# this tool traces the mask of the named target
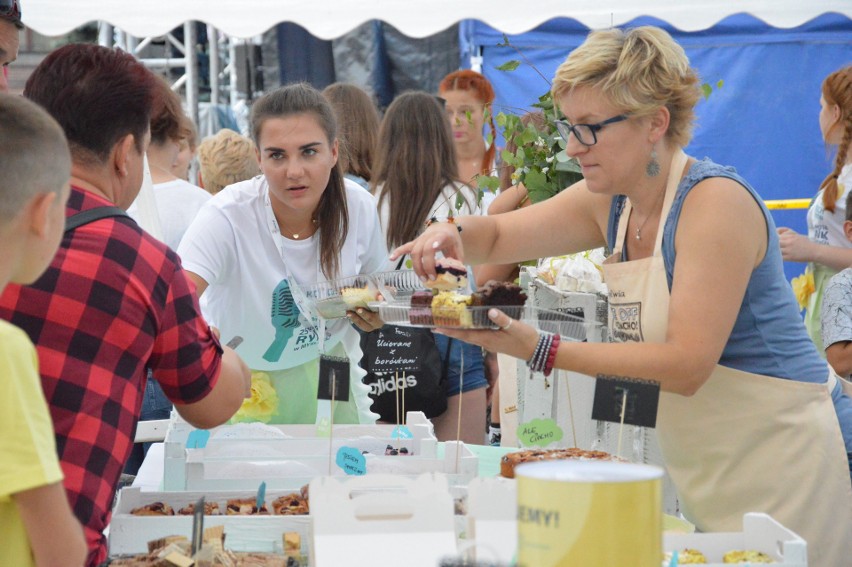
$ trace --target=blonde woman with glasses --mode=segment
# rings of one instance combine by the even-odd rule
[[[567,143],[566,152],[579,160],[584,179],[545,202],[502,215],[456,219],[463,231],[447,223],[434,223],[418,238],[395,250],[391,258],[410,252],[415,271],[431,277],[437,251],[475,264],[516,262],[525,258],[554,256],[608,245],[614,252],[603,269],[610,292],[610,330],[615,343],[561,342],[497,311],[491,315],[499,331],[443,331],[448,335],[526,360],[533,370],[567,369],[589,375],[616,375],[657,381],[662,388],[656,429],[667,468],[676,486],[684,514],[702,531],[741,531],[744,512],[765,512],[807,539],[811,565],[844,565],[852,554],[852,487],[848,457],[852,449],[852,403],[817,353],[802,325],[793,295],[785,279],[773,220],[754,189],[732,169],[685,155],[698,99],[698,78],[681,47],[665,31],[652,27],[592,32],[558,69],[553,84],[554,98],[566,119],[558,125]]]

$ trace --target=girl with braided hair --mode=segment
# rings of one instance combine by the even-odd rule
[[[445,101],[444,105],[451,126],[458,165],[459,179],[469,186],[476,188],[478,175],[492,175],[495,168],[496,147],[494,143],[496,132],[491,105],[494,101],[495,95],[492,85],[481,73],[466,69],[453,72],[444,77],[439,86],[440,97]],[[483,196],[482,206],[485,211],[495,196],[490,193]],[[483,131],[486,121],[488,122],[492,141],[487,144]]]
[[[820,354],[824,356],[824,348],[820,327],[820,314],[824,288],[832,276],[839,271],[852,265],[852,244],[844,234],[845,209],[846,197],[852,187],[852,111],[852,64],[831,73],[823,82],[821,92],[819,122],[821,133],[826,144],[837,146],[834,168],[821,184],[819,192],[813,201],[808,212],[808,236],[801,235],[786,227],[778,227],[778,233],[782,256],[785,261],[809,262],[808,270],[813,273],[814,291],[808,299],[805,321],[806,327]]]

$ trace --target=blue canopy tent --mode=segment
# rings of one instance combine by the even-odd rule
[[[663,21],[649,17],[636,18],[624,26],[655,25],[665,28],[684,48],[702,80],[713,87],[712,94],[697,105],[697,127],[687,152],[696,157],[709,157],[719,163],[733,165],[767,200],[811,198],[832,166],[832,157],[822,141],[818,123],[820,85],[826,74],[852,62],[852,20],[836,13],[825,13],[797,27],[785,29],[772,27],[748,14],[735,14],[702,31],[683,32]],[[463,63],[480,61],[482,73],[493,83],[497,95],[494,112],[524,113],[549,87],[548,82],[568,53],[582,42],[590,29],[575,20],[558,17],[526,33],[507,36],[512,47],[505,45],[503,33],[477,21],[462,22],[460,29]],[[774,210],[775,223],[806,232],[805,209]],[[521,66],[513,71],[501,71],[496,68],[510,60],[522,60]],[[788,278],[803,272],[802,264],[786,264]]]

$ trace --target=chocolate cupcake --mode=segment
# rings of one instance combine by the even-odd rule
[[[482,288],[472,294],[472,306],[478,308],[474,310],[473,322],[478,327],[494,327],[493,323],[488,316],[489,307],[498,307],[510,317],[516,319],[521,318],[527,297],[521,287],[513,283],[494,280],[490,280]]]

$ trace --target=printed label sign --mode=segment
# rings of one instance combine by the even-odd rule
[[[631,302],[615,304],[610,302],[610,316],[612,339],[617,342],[626,342],[631,341],[644,342],[641,325],[641,310],[642,306],[641,302]]]
[[[563,432],[554,419],[535,419],[531,421],[520,425],[517,430],[517,437],[524,446],[528,446],[545,447],[550,444],[560,441],[563,437]]]
[[[350,447],[341,447],[338,451],[336,457],[336,465],[348,475],[353,475],[360,476],[366,474],[366,461],[364,457],[358,449]]]

